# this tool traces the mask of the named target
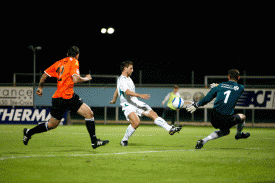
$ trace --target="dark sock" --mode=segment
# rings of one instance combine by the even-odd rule
[[[90,135],[91,141],[93,143],[97,141],[96,135],[95,132],[95,125],[94,118],[90,119],[85,119],[86,123],[85,122],[88,131]]]
[[[243,129],[245,124],[244,119],[243,121],[239,115],[234,115],[234,121],[238,124],[236,126],[237,130],[237,134],[241,134],[242,130]]]
[[[44,123],[39,124],[35,127],[31,129],[27,132],[27,136],[29,137],[35,134],[44,132],[48,131],[47,124],[48,122]]]
[[[237,124],[236,129],[237,127],[237,134],[241,134],[245,124],[245,122]]]

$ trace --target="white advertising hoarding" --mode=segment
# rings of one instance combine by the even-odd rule
[[[0,106],[33,106],[33,100],[34,102],[33,95],[33,87],[0,87]]]

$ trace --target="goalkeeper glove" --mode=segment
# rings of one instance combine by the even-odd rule
[[[199,106],[198,107],[198,102],[195,102],[191,101],[191,104],[186,107],[186,110],[191,113],[195,112],[196,110]]]

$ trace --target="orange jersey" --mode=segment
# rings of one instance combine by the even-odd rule
[[[57,98],[70,99],[73,97],[74,92],[73,88],[74,84],[72,77],[74,75],[80,75],[79,70],[79,63],[77,59],[71,57],[68,57],[56,62],[51,66],[44,71],[48,76],[57,78],[57,89],[53,96],[53,98]]]

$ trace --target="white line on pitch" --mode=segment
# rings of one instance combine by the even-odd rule
[[[113,153],[95,154],[71,154],[65,155],[67,154],[61,155],[38,155],[22,156],[14,157],[16,156],[8,157],[4,157],[0,158],[0,161],[11,159],[15,159],[30,158],[37,158],[54,157],[74,157],[91,156],[99,156],[116,155],[134,154],[140,154],[153,153],[170,152],[178,152],[195,151],[199,152],[201,151],[208,150],[206,149],[202,149],[198,150],[192,149],[186,150],[180,149],[182,150],[167,150],[151,151],[147,151],[129,152],[125,152]],[[240,148],[238,149],[253,150],[271,150],[271,149],[253,148]]]
[[[151,151],[147,151],[129,152],[125,152],[113,153],[95,154],[75,154],[65,155],[67,154],[61,155],[38,155],[22,156],[14,157],[16,156],[8,157],[4,157],[0,158],[1,162],[2,160],[13,159],[31,158],[54,157],[73,157],[90,156],[98,156],[117,155],[132,154],[136,154],[153,153],[170,152],[190,151],[194,151],[194,149],[190,149],[188,150],[169,150]]]

